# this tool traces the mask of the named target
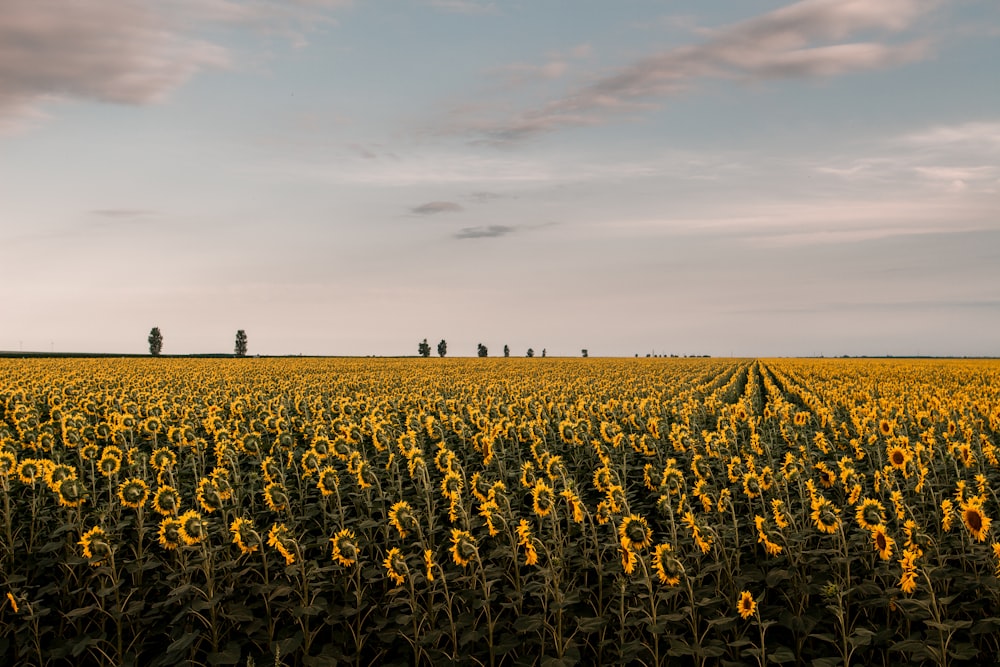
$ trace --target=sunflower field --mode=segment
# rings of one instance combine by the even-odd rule
[[[0,359],[0,664],[230,665],[449,664],[509,665],[978,664],[1000,656],[1000,536],[991,524],[1000,511],[1000,362],[955,360],[485,359]]]

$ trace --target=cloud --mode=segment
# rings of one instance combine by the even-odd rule
[[[515,196],[486,191],[471,192],[470,198],[477,203],[483,204],[502,199],[511,198],[515,198]]]
[[[104,217],[117,219],[126,218],[134,218],[143,217],[156,214],[152,210],[140,209],[116,208],[114,209],[99,209],[90,211],[91,214]]]
[[[477,2],[470,0],[428,0],[427,4],[433,8],[452,13],[471,14],[492,14],[497,13],[497,9],[494,3],[490,2],[485,3]]]
[[[969,122],[960,124],[944,126],[938,126],[903,137],[902,142],[910,145],[929,148],[968,147],[986,148],[994,150],[1000,148],[1000,122]]]
[[[514,232],[515,228],[510,226],[502,225],[489,225],[485,226],[467,227],[460,230],[453,235],[455,239],[495,238],[503,236]]]
[[[464,210],[462,206],[454,202],[444,201],[432,201],[410,209],[412,213],[423,215],[430,215],[442,213],[448,213],[459,212]]]
[[[637,61],[551,102],[502,121],[474,120],[461,129],[478,133],[491,142],[508,142],[567,127],[605,123],[612,114],[656,108],[651,100],[684,92],[700,79],[722,79],[752,81],[775,79],[827,77],[900,65],[923,58],[928,50],[927,42],[918,40],[899,44],[865,41],[848,41],[855,33],[898,32],[908,28],[937,4],[934,0],[886,0],[875,3],[865,0],[802,0],[791,5],[717,30],[706,31],[707,39],[699,44],[672,48]]]
[[[249,26],[293,36],[299,42],[302,26],[327,19],[325,10],[347,4],[344,0],[298,0],[291,2],[264,0],[237,2],[230,0],[179,0],[169,3],[154,3],[141,0],[4,0],[0,20],[0,131],[16,131],[36,123],[43,116],[38,108],[55,102],[73,99],[128,105],[147,105],[159,102],[202,70],[231,66],[232,58],[228,50],[197,35],[201,29],[215,25]]]

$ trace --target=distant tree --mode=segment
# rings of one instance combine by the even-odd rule
[[[582,349],[581,352],[582,352],[582,356],[583,358],[587,358],[588,356],[588,349]]]
[[[431,348],[427,341],[426,337],[418,346],[418,352],[421,357],[428,358],[431,353]]]
[[[440,357],[445,357],[447,353],[447,342],[443,339],[437,344],[437,351]]]
[[[547,349],[543,348],[541,356],[544,358],[546,357],[546,350]]]
[[[153,327],[148,337],[149,349],[151,356],[159,356],[162,349],[163,337],[158,327]]]
[[[509,346],[505,344],[504,347],[503,351],[504,353],[504,357],[509,357],[510,353]]]
[[[488,357],[488,348],[480,342],[477,346],[477,355],[480,357]]]
[[[534,357],[534,350],[531,348],[530,347],[527,351],[526,356],[530,358]]]
[[[245,330],[241,329],[237,331],[235,341],[235,355],[238,357],[245,357],[247,353],[247,336]]]

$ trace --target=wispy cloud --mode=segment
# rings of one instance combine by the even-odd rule
[[[516,228],[511,226],[501,225],[489,225],[485,226],[465,227],[454,234],[454,238],[463,240],[466,239],[491,238],[495,238],[507,235],[513,233]]]
[[[427,0],[427,4],[433,8],[452,13],[471,14],[492,14],[497,13],[497,6],[492,2],[478,2],[474,0]]]
[[[876,31],[891,33],[906,30],[938,4],[933,0],[886,0],[876,3],[865,0],[802,0],[789,6],[706,33],[709,37],[701,43],[669,49],[637,61],[546,104],[504,120],[470,119],[460,130],[475,132],[491,142],[508,142],[567,127],[601,124],[615,114],[650,109],[654,100],[686,91],[701,79],[725,79],[751,81],[790,78],[832,77],[858,71],[885,68],[917,60],[928,53],[928,43],[922,39],[896,43],[885,41],[849,41],[854,35]]]
[[[264,0],[237,2],[230,0],[181,0],[171,3],[151,3],[138,0],[121,0],[111,3],[98,0],[5,0],[0,15],[0,130],[18,130],[40,118],[39,107],[63,100],[77,99],[124,105],[146,105],[159,102],[202,70],[232,66],[232,55],[226,48],[197,35],[211,24],[252,25],[260,29],[288,34],[300,42],[304,24],[325,20],[327,9],[348,4],[343,0],[298,0],[291,2]]]
[[[431,215],[443,213],[454,213],[464,210],[462,206],[454,202],[446,201],[433,201],[415,207],[411,209],[412,213],[420,215]]]
[[[144,209],[118,208],[113,208],[109,209],[98,209],[90,211],[91,214],[107,218],[119,219],[128,218],[136,218],[154,215],[155,211]]]

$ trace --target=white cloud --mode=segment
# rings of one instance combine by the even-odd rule
[[[454,129],[482,134],[490,141],[507,142],[570,126],[585,126],[606,122],[610,114],[649,109],[651,100],[688,90],[697,80],[715,78],[742,80],[825,77],[894,66],[923,58],[929,47],[923,39],[901,43],[844,41],[859,33],[903,31],[937,4],[931,0],[885,0],[875,3],[868,0],[803,0],[778,10],[716,30],[706,31],[707,39],[699,44],[672,48],[637,61],[551,102],[506,119],[472,119]]]
[[[279,32],[302,42],[301,32],[310,24],[327,20],[326,9],[350,4],[344,0],[299,0],[295,2],[212,0],[180,0],[170,3],[157,3],[146,0],[5,0],[0,15],[0,133],[25,129],[44,117],[40,109],[60,100],[79,99],[115,104],[144,105],[159,102],[202,70],[230,66],[233,57],[226,49],[196,34],[208,24],[250,25],[263,30]]]

